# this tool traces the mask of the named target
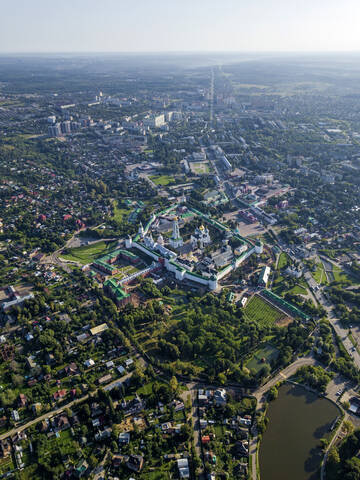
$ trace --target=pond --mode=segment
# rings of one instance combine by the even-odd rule
[[[261,480],[318,480],[318,471],[323,455],[319,447],[321,438],[328,436],[334,421],[340,414],[340,410],[332,403],[326,399],[321,398],[302,387],[289,384],[285,384],[280,387],[278,399],[270,403],[267,414],[269,422],[260,445],[259,457]]]

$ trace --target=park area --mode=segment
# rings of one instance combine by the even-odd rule
[[[129,265],[119,266],[119,273],[115,274],[114,277],[119,279],[120,280],[133,274],[145,267],[145,264],[142,264],[142,266]]]
[[[281,270],[291,264],[291,261],[289,257],[285,252],[281,252],[278,261],[278,269]]]
[[[165,186],[176,183],[174,177],[172,176],[167,175],[163,175],[159,176],[155,175],[153,176],[150,177],[150,178],[156,185]]]
[[[14,464],[12,456],[8,456],[10,457],[5,457],[1,459],[0,464],[0,474],[1,476],[14,469]]]
[[[257,295],[254,295],[247,304],[244,311],[246,317],[250,320],[254,321],[260,325],[265,326],[272,326],[275,324],[280,323],[286,317],[284,313]]]
[[[84,265],[88,264],[92,262],[98,258],[107,254],[114,250],[116,248],[117,242],[115,241],[99,241],[92,244],[74,248],[70,249],[68,253],[64,254],[61,254],[61,257],[66,260],[73,261]]]
[[[114,200],[113,205],[113,216],[114,220],[120,223],[125,220],[126,220],[129,215],[134,209],[134,208],[130,206],[120,205],[118,201]]]
[[[349,275],[345,272],[339,267],[334,265],[332,265],[332,274],[335,282],[349,282],[354,285],[360,284],[359,283],[359,281],[354,277],[351,274]]]
[[[253,370],[257,374],[265,364],[270,364],[271,360],[275,360],[279,354],[278,350],[270,344],[267,344],[262,347],[256,350],[252,356],[246,364],[246,366],[249,370]]]
[[[316,264],[316,270],[312,272],[312,275],[314,279],[317,283],[319,285],[323,284],[327,284],[327,279],[324,267],[325,266],[321,263],[323,262],[320,262]]]
[[[192,173],[197,175],[201,175],[209,173],[209,166],[208,162],[191,162],[190,165],[190,169]]]

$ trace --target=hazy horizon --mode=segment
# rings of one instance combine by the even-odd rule
[[[2,1],[2,19],[0,33],[0,54],[53,53],[203,53],[349,53],[360,52],[360,36],[357,29],[357,20],[360,16],[360,4],[354,0],[344,0],[341,4],[334,0],[302,0],[257,0],[249,4],[241,0],[196,0],[185,0],[169,2],[165,0],[139,0],[135,3],[128,0],[104,0],[100,2],[93,0],[64,0],[58,4],[50,3],[44,0],[20,0],[16,2]]]

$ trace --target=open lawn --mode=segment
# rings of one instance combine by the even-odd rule
[[[282,319],[284,315],[281,311],[277,309],[268,303],[259,296],[258,295],[254,295],[247,304],[245,308],[244,312],[247,318],[256,322],[260,324],[265,325],[271,326]]]
[[[291,261],[287,254],[285,252],[281,252],[279,257],[278,264],[278,269],[280,270],[287,267],[287,266],[291,264]]]
[[[319,285],[321,284],[325,284],[327,283],[327,279],[324,268],[323,264],[321,262],[316,264],[316,268],[315,272],[312,272],[312,275],[314,279]]]
[[[279,353],[277,349],[270,344],[266,344],[261,348],[255,351],[253,355],[246,364],[246,367],[251,370],[255,370],[257,374],[265,364],[265,363],[270,364],[270,360],[276,359]]]
[[[157,185],[166,186],[170,184],[174,184],[175,182],[175,180],[173,176],[165,175],[157,176],[155,175],[150,177],[150,179]]]
[[[119,202],[115,201],[113,203],[113,216],[114,220],[120,223],[121,222],[126,219],[133,209],[131,208],[126,207],[122,206],[119,206]]]
[[[353,277],[346,274],[341,268],[334,265],[332,265],[332,271],[334,279],[334,281],[339,282],[349,281],[353,284],[358,284],[359,282]]]
[[[191,172],[197,175],[207,174],[210,171],[209,166],[207,162],[193,162],[191,163],[190,164],[190,168]]]
[[[8,456],[10,457],[5,458],[0,461],[0,474],[2,475],[11,470],[14,468],[14,464],[13,461],[12,456]]]
[[[100,257],[105,255],[115,249],[117,242],[113,241],[109,242],[101,241],[88,245],[74,248],[70,249],[70,253],[66,254],[62,254],[61,257],[67,260],[75,261],[85,265],[91,262]]]
[[[273,292],[280,296],[284,297],[288,293],[299,295],[307,295],[308,291],[307,290],[307,285],[303,278],[296,280],[296,285],[292,287],[288,287],[288,279],[280,275],[274,280],[272,288]]]
[[[152,391],[153,385],[155,382],[154,381],[152,382],[147,383],[138,389],[136,393],[139,395],[143,395],[147,396],[152,394]]]
[[[172,477],[169,471],[155,471],[157,472],[142,473],[140,477],[140,479],[145,480],[166,480],[172,478]],[[167,467],[166,466],[166,463],[165,465],[163,468]]]
[[[307,290],[304,286],[296,284],[293,288],[289,290],[289,293],[296,295],[305,295],[307,294]]]
[[[143,268],[143,266],[139,267],[132,265],[128,265],[121,268],[121,270],[113,277],[120,279],[120,280],[133,274],[137,272]]]

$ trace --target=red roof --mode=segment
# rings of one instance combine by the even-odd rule
[[[65,389],[63,389],[58,391],[53,394],[53,398],[56,400],[60,399],[66,396],[66,392],[67,393]]]

